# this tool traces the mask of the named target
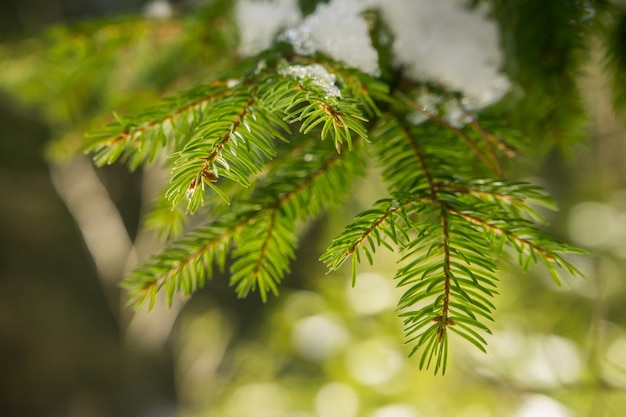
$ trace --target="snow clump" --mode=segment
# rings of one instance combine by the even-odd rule
[[[497,24],[488,17],[488,9],[486,5],[472,9],[468,7],[468,2],[464,0],[378,0],[382,14],[395,36],[393,51],[396,65],[404,67],[408,75],[417,80],[437,82],[451,90],[461,91],[469,100],[471,106],[481,108],[498,101],[510,88],[510,80],[499,71],[504,61],[499,44],[499,30]]]
[[[283,30],[281,37],[292,44],[297,54],[306,55],[321,52],[352,67],[374,76],[380,75],[377,52],[372,45],[367,23],[361,14],[367,9],[378,9],[394,36],[392,47],[395,65],[405,69],[405,74],[418,81],[429,81],[438,83],[449,89],[462,92],[468,100],[468,108],[482,108],[498,101],[511,88],[510,80],[499,71],[504,60],[499,45],[499,32],[497,24],[488,17],[489,9],[485,4],[470,9],[466,0],[331,0],[327,3],[320,3],[314,13],[302,19],[297,0],[239,0],[237,7],[237,18],[241,35],[240,52],[245,55],[253,55],[270,46],[273,38]]]
[[[245,56],[249,56],[257,54],[268,48],[279,31],[297,24],[302,18],[297,0],[239,0],[236,5],[236,18],[240,36],[239,53]]]
[[[322,88],[326,93],[326,97],[341,97],[341,93],[339,89],[335,84],[336,80],[336,76],[326,70],[326,68],[319,64],[313,64],[311,65],[291,65],[279,70],[280,75],[287,76],[291,76],[303,80],[312,80],[312,84]]]
[[[301,24],[286,31],[283,35],[286,40],[294,46],[295,52],[301,55],[310,55],[319,51],[352,67],[357,68],[366,73],[376,76],[380,75],[378,63],[378,54],[372,45],[367,23],[361,15],[364,9],[362,2],[351,0],[331,0],[328,4],[320,3],[313,14],[309,15]]]

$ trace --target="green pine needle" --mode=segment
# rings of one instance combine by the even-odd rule
[[[392,91],[387,84],[321,56],[290,58],[299,63],[318,64],[335,77],[338,94],[330,95],[316,80],[282,75],[289,63],[269,52],[246,64],[234,76],[177,95],[141,115],[127,117],[116,115],[116,122],[96,133],[88,150],[100,166],[122,160],[133,170],[158,158],[171,166],[170,184],[147,221],[169,241],[169,246],[133,271],[124,282],[134,307],[152,306],[161,292],[171,303],[175,294],[191,295],[217,272],[230,274],[230,283],[240,298],[257,291],[263,301],[278,293],[281,282],[290,269],[298,242],[297,225],[343,203],[352,190],[355,179],[364,175],[367,160],[374,160],[382,169],[382,176],[387,185],[382,198],[356,216],[332,242],[320,259],[333,272],[351,257],[352,285],[356,284],[358,265],[363,259],[372,264],[378,247],[402,254],[394,280],[404,292],[397,304],[412,355],[417,355],[420,367],[442,374],[446,372],[450,332],[485,352],[498,284],[496,261],[505,253],[516,253],[522,270],[535,263],[543,264],[559,284],[562,269],[573,275],[580,274],[562,255],[577,250],[549,236],[538,227],[546,224],[537,207],[555,209],[554,203],[539,186],[501,179],[505,160],[515,154],[518,138],[510,141],[487,128],[495,123],[473,114],[467,126],[455,127],[437,114],[425,113],[426,122],[411,125],[408,115],[421,109],[411,98],[411,91]],[[210,207],[209,223],[185,233],[185,212],[196,213],[203,207]],[[447,100],[459,100],[454,94],[449,94]]]

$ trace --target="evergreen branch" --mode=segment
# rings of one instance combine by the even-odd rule
[[[492,132],[488,131],[478,119],[476,115],[471,114],[465,107],[459,99],[457,99],[458,104],[462,108],[466,115],[471,115],[469,124],[483,139],[486,145],[489,146],[491,155],[494,160],[497,160],[497,156],[491,147],[492,144],[494,146],[507,157],[512,158],[516,156],[517,152],[514,147],[507,143],[503,138]],[[500,164],[498,164],[500,171],[500,177],[502,174],[502,168]]]
[[[319,125],[323,126],[320,134],[322,141],[330,134],[333,138],[337,151],[341,152],[341,145],[346,142],[348,149],[352,149],[352,137],[353,133],[367,140],[369,134],[362,123],[368,120],[362,115],[360,108],[361,102],[351,98],[337,98],[321,87],[313,84],[312,79],[296,80],[290,77],[277,81],[267,95],[263,97],[263,101],[267,106],[269,111],[283,111],[285,115],[284,119],[288,124],[300,123],[300,132],[306,134]]]
[[[392,138],[393,150],[383,150],[381,158],[387,166],[384,173],[395,189],[404,189],[432,207],[422,209],[419,216],[410,217],[418,236],[406,247],[408,252],[402,259],[410,263],[399,270],[396,277],[400,286],[409,286],[400,303],[409,342],[415,342],[412,353],[422,350],[420,365],[427,368],[433,363],[436,371],[445,372],[448,327],[484,352],[486,342],[479,332],[490,332],[480,319],[491,319],[492,305],[485,296],[492,297],[495,278],[494,256],[502,245],[493,235],[461,215],[457,207],[471,208],[491,219],[500,218],[503,226],[515,224],[522,225],[536,240],[527,239],[535,251],[541,250],[550,255],[541,257],[552,275],[556,275],[550,263],[558,259],[558,265],[573,268],[556,253],[564,248],[560,243],[552,243],[527,221],[517,217],[527,216],[536,220],[541,218],[527,203],[534,202],[550,207],[553,203],[538,188],[527,184],[496,181],[467,181],[449,171],[429,149],[431,142],[419,140],[409,127],[397,118],[383,121],[388,124],[383,131],[386,138]],[[536,255],[532,252],[524,255],[525,246],[518,241],[514,245],[520,253],[520,263],[524,268]],[[414,174],[412,179],[397,177],[394,169],[399,168],[406,175],[411,164],[420,166],[422,172]],[[435,211],[439,211],[439,222],[435,221]],[[417,304],[424,307],[413,310]]]
[[[442,117],[418,105],[412,100],[402,93],[396,91],[395,95],[399,100],[413,109],[425,115],[429,119],[435,122],[456,135],[460,139],[465,142],[478,158],[498,177],[502,176],[502,169],[495,155],[489,155],[485,154],[475,141],[464,130],[452,125],[452,124]]]
[[[355,179],[363,176],[365,171],[364,163],[366,158],[363,146],[358,146],[358,142],[352,151],[344,154],[339,154],[325,144],[314,141],[308,146],[304,148],[304,153],[298,158],[293,158],[279,166],[273,171],[269,173],[262,186],[251,198],[255,202],[263,198],[263,194],[270,195],[275,201],[274,206],[280,209],[283,214],[291,218],[304,220],[315,216],[323,209],[341,204],[352,188]]]
[[[531,263],[536,263],[541,260],[557,285],[561,286],[561,279],[556,267],[563,268],[573,275],[582,276],[582,273],[562,257],[560,253],[584,253],[583,251],[573,248],[547,235],[535,227],[528,220],[511,218],[487,220],[482,217],[481,213],[461,211],[450,207],[450,212],[454,213],[470,223],[480,226],[493,243],[495,248],[502,248],[503,242],[499,239],[503,237],[518,254],[518,263],[525,271]]]
[[[283,79],[270,76],[263,80],[258,80],[256,85],[262,87],[262,92],[253,88],[248,91],[247,102],[243,103],[244,94],[233,93],[219,102],[219,115],[212,115],[211,119],[197,127],[196,134],[183,149],[174,155],[177,159],[175,163],[168,197],[175,206],[185,195],[189,199],[188,210],[193,212],[204,203],[204,187],[208,186],[220,192],[214,184],[219,178],[220,174],[245,186],[249,185],[248,177],[258,171],[263,158],[271,159],[276,152],[271,138],[285,139],[278,127],[286,132],[287,128],[280,118],[289,124],[300,123],[300,131],[306,134],[322,123],[321,136],[323,141],[330,132],[334,139],[336,150],[340,153],[343,142],[352,149],[352,132],[367,140],[368,134],[362,122],[366,120],[361,114],[358,101],[347,98],[338,100],[308,79],[294,81],[291,77]],[[231,101],[235,102],[230,114],[226,114]],[[238,131],[242,125],[248,129],[243,134]]]
[[[217,101],[233,93],[226,81],[216,81],[207,86],[199,87],[173,97],[164,100],[162,104],[136,116],[125,117],[115,114],[117,122],[109,125],[104,129],[94,132],[88,135],[97,139],[87,147],[86,152],[94,153],[94,159],[98,165],[112,164],[121,158],[133,170],[144,163],[152,161],[157,153],[162,149],[169,147],[173,149],[180,147],[196,125],[205,117],[209,107]]]
[[[131,273],[123,284],[131,293],[130,303],[139,308],[148,300],[152,306],[159,291],[165,289],[170,303],[174,293],[181,292],[188,296],[210,279],[215,266],[223,270],[228,252],[233,254],[234,262],[231,266],[231,284],[237,286],[237,292],[241,297],[258,288],[262,299],[266,299],[269,292],[276,293],[278,284],[288,269],[296,244],[294,234],[296,219],[313,217],[324,207],[338,204],[351,188],[352,180],[363,174],[364,155],[359,149],[340,155],[318,141],[312,141],[300,159],[295,159],[279,165],[255,185],[254,191],[247,199],[235,201],[231,210],[212,223],[186,235]],[[285,183],[285,177],[291,179]]]
[[[550,207],[554,203],[538,188],[528,184],[486,180],[467,181],[449,172],[445,163],[441,163],[441,153],[430,150],[433,142],[419,139],[410,127],[395,117],[381,121],[381,134],[389,140],[379,155],[386,166],[384,174],[395,190],[405,190],[419,207],[406,208],[410,215],[405,217],[407,225],[417,231],[417,236],[408,236],[401,262],[406,263],[397,273],[398,285],[408,287],[399,304],[409,342],[415,342],[411,354],[421,351],[420,367],[434,366],[435,372],[445,372],[447,356],[448,328],[485,352],[486,341],[480,333],[490,331],[481,321],[492,320],[493,305],[489,300],[495,292],[494,259],[497,250],[487,232],[459,214],[458,205],[472,207],[488,216],[500,215],[512,222],[523,215],[536,219],[541,218],[528,204],[532,202]],[[376,226],[383,223],[387,213],[379,210],[369,224],[372,229],[365,228],[358,235],[358,228],[351,229],[353,245],[360,245]],[[348,246],[343,233],[337,241],[343,244],[344,254],[353,255],[357,246]],[[335,259],[330,257],[332,246],[326,254],[339,265],[343,260],[334,252]],[[353,277],[358,259],[353,256]],[[416,165],[420,167],[419,172],[408,168]],[[405,177],[399,177],[395,170],[403,172]],[[407,179],[406,172],[413,172],[413,176]]]
[[[251,291],[258,289],[262,300],[267,302],[267,294],[270,292],[277,296],[278,292],[277,285],[289,268],[289,263],[295,256],[296,239],[293,233],[295,226],[292,220],[280,215],[278,210],[272,210],[264,214],[256,223],[253,230],[242,231],[237,238],[237,247],[233,253],[235,260],[231,267],[231,285],[236,286],[236,290],[239,297],[244,297]]]
[[[148,301],[150,310],[155,303],[157,295],[164,288],[168,299],[171,304],[175,292],[189,295],[203,286],[205,281],[212,277],[214,264],[218,266],[220,270],[224,270],[226,259],[226,255],[236,233],[252,224],[255,220],[254,213],[249,212],[244,215],[238,213],[188,234],[176,241],[162,252],[152,257],[150,261],[141,265],[130,273],[122,284],[130,293],[129,303],[139,309]]]
[[[439,131],[431,131],[432,126],[410,126],[395,115],[386,114],[379,121],[372,134],[375,151],[375,155],[383,166],[383,177],[393,192],[408,193],[416,193],[427,189],[431,196],[437,194],[436,185],[445,179],[455,177],[464,172],[466,166],[466,154],[456,146],[445,138],[438,135]],[[450,174],[454,168],[455,176]]]
[[[313,65],[318,64],[320,60],[323,60],[323,66],[332,74],[338,77],[338,83],[342,86],[341,91],[344,95],[352,98],[358,101],[363,107],[365,111],[370,117],[379,116],[382,114],[379,108],[380,103],[389,102],[389,86],[377,79],[369,75],[348,67],[343,64],[328,57],[320,54],[314,58],[307,56],[293,56],[290,62],[300,64]]]
[[[440,196],[444,196],[451,206],[465,197],[471,197],[467,202],[479,211],[486,212],[493,212],[493,205],[497,205],[497,210],[507,212],[503,216],[511,216],[515,218],[526,218],[546,225],[546,220],[531,205],[542,206],[552,210],[556,210],[556,205],[543,189],[528,183],[494,180],[481,180],[465,181],[460,178],[455,178],[453,182],[443,182],[435,184]]]
[[[388,85],[371,76],[347,67],[338,62],[329,59],[325,59],[325,64],[329,71],[339,77],[340,84],[343,85],[342,91],[348,92],[349,96],[361,103],[368,116],[373,117],[383,115],[377,103],[382,103],[389,102],[389,89]],[[296,62],[302,61],[307,63],[311,63],[310,58],[298,56]]]
[[[164,242],[173,239],[181,237],[184,231],[185,223],[187,219],[183,209],[179,207],[172,208],[171,204],[167,199],[163,192],[156,200],[151,208],[146,215],[144,223],[147,229],[151,230]]]
[[[379,131],[388,141],[378,147],[381,151],[379,156],[386,166],[383,174],[394,190],[403,190],[422,204],[420,210],[412,214],[408,219],[417,236],[410,239],[401,262],[407,263],[396,275],[400,285],[408,287],[400,302],[401,316],[405,318],[405,332],[414,346],[411,354],[421,351],[420,366],[427,368],[433,364],[436,372],[445,371],[447,352],[447,329],[451,330],[484,351],[486,342],[481,333],[490,331],[481,321],[491,319],[492,303],[488,300],[495,293],[494,258],[506,240],[519,251],[521,267],[527,268],[529,262],[538,258],[543,260],[552,275],[556,276],[552,263],[575,271],[558,253],[570,249],[539,232],[527,218],[541,221],[542,217],[530,207],[530,202],[553,208],[553,203],[539,188],[528,184],[488,180],[465,180],[449,168],[447,162],[441,160],[445,153],[432,150],[434,142],[416,136],[418,128],[414,129],[394,117],[381,120]],[[501,229],[505,239],[499,241],[495,232],[477,224],[468,217],[468,212],[480,214],[487,224]],[[420,166],[419,171],[415,172],[414,166]]]
[[[407,217],[406,208],[415,205],[415,201],[407,200],[383,199],[376,202],[372,208],[358,214],[353,222],[349,224],[341,234],[335,238],[320,260],[326,264],[329,271],[337,270],[349,257],[353,257],[352,271],[353,283],[356,276],[356,265],[360,260],[361,253],[365,254],[371,264],[373,260],[372,255],[375,251],[377,246],[383,245],[393,252],[393,248],[384,240],[387,236],[394,244],[400,245],[409,238],[399,223],[406,225],[410,224]]]
[[[95,152],[98,163],[112,163],[123,155],[133,169],[151,159],[161,149],[167,146],[166,131],[193,132],[193,136],[174,147],[175,151],[171,156],[174,160],[171,183],[166,195],[175,207],[186,196],[188,200],[187,211],[194,212],[204,203],[206,187],[212,188],[227,202],[227,196],[215,184],[222,175],[244,186],[249,186],[249,177],[258,172],[265,159],[271,159],[275,154],[274,137],[285,141],[282,132],[289,130],[283,120],[290,124],[298,123],[305,134],[322,124],[321,135],[322,141],[331,133],[338,153],[344,143],[351,149],[353,133],[367,140],[367,132],[362,122],[366,121],[358,107],[368,104],[349,98],[339,100],[310,78],[295,80],[291,77],[276,77],[269,68],[262,75],[255,71],[253,84],[242,83],[214,82],[198,99],[199,89],[173,99],[176,105],[165,104],[166,111],[158,109],[128,121],[118,116],[118,124],[95,134],[104,138],[94,144],[89,150]],[[174,121],[189,113],[189,127],[174,126]]]
[[[414,342],[411,355],[421,350],[420,367],[429,368],[434,361],[435,374],[439,371],[445,373],[447,353],[447,330],[451,329],[484,352],[486,342],[479,332],[490,332],[480,319],[492,320],[493,304],[488,300],[495,294],[495,265],[486,239],[442,204],[434,204],[422,212],[421,218],[414,220],[418,235],[406,248],[401,262],[406,264],[397,271],[398,286],[407,287],[399,303],[409,343]]]
[[[489,300],[495,293],[495,266],[487,240],[445,207],[433,205],[425,211],[417,222],[418,235],[407,247],[401,262],[406,264],[396,274],[398,286],[407,288],[399,303],[409,343],[414,342],[411,354],[421,351],[420,367],[428,368],[434,361],[435,371],[445,373],[447,353],[447,331],[451,329],[484,352],[486,342],[479,332],[490,332],[481,319],[492,320],[491,313],[494,307]]]
[[[259,93],[256,88],[242,88],[220,101],[212,116],[197,127],[195,135],[182,150],[172,155],[175,159],[170,188],[166,194],[175,206],[184,197],[188,197],[187,209],[193,212],[204,203],[204,192],[205,186],[212,188],[226,200],[226,196],[213,184],[222,176],[245,186],[249,185],[248,177],[257,172],[264,159],[271,159],[275,153],[274,137],[286,141],[280,129],[286,132],[287,128],[277,116],[264,110],[257,102]]]

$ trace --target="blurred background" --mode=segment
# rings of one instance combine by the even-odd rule
[[[589,118],[582,128],[587,139],[565,156],[555,152],[516,168],[514,175],[545,185],[562,209],[549,216],[554,234],[588,250],[591,254],[571,260],[586,274],[586,279],[569,279],[560,288],[540,269],[523,273],[504,263],[495,319],[486,355],[459,341],[451,347],[451,364],[445,378],[418,371],[417,360],[408,358],[395,308],[398,293],[392,281],[395,257],[381,257],[373,267],[362,267],[354,289],[345,273],[327,275],[317,260],[336,227],[346,222],[347,214],[327,217],[303,231],[305,241],[280,296],[263,305],[256,296],[237,300],[225,277],[216,277],[188,301],[176,301],[171,308],[159,305],[150,314],[128,310],[118,283],[127,270],[158,248],[158,241],[142,225],[142,214],[165,180],[158,167],[130,173],[121,165],[96,170],[82,154],[83,134],[107,123],[113,110],[125,113],[137,112],[164,95],[215,77],[234,60],[238,41],[228,1],[176,2],[125,0],[15,0],[0,3],[0,416],[155,416],[366,417],[509,416],[521,417],[622,416],[626,406],[626,141],[623,116],[613,113],[600,52],[593,48],[591,62],[578,77]],[[370,177],[347,205],[355,211],[369,200]]]

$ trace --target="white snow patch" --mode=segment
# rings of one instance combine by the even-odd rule
[[[439,117],[445,120],[452,126],[457,128],[461,128],[474,120],[473,108],[470,104],[468,98],[463,98],[447,97],[431,91],[426,88],[422,88],[416,95],[414,99],[416,105],[416,109],[407,115],[407,120],[414,125],[418,125],[434,117]]]
[[[239,29],[240,39],[239,50],[240,54],[247,56],[254,55],[268,48],[279,31],[297,24],[302,18],[297,0],[238,0],[236,7],[236,19]]]
[[[504,59],[499,46],[499,31],[496,23],[489,18],[487,6],[474,9],[467,8],[467,0],[377,0],[378,6],[395,37],[393,48],[396,64],[403,66],[411,77],[418,80],[436,81],[450,89],[463,92],[475,107],[484,107],[497,101],[510,89],[510,83],[507,77],[499,72]]]
[[[292,65],[279,69],[279,74],[285,76],[291,76],[298,79],[305,80],[311,80],[312,84],[322,88],[325,92],[327,97],[341,97],[341,93],[339,89],[335,84],[336,80],[336,76],[328,71],[325,67],[320,64],[313,64],[309,65]]]
[[[352,67],[357,68],[366,73],[377,76],[380,72],[378,65],[378,54],[372,45],[367,24],[361,14],[364,8],[364,2],[352,0],[331,0],[328,4],[320,3],[314,13],[310,15],[298,26],[287,30],[284,34],[285,39],[293,45],[296,53],[303,55],[310,55],[318,51],[326,54],[334,59],[339,60]]]
[[[296,52],[305,55],[321,52],[352,67],[375,76],[379,76],[378,55],[372,45],[367,24],[362,15],[363,11],[370,8],[378,8],[395,37],[393,45],[394,63],[404,68],[407,75],[416,80],[437,82],[451,90],[459,91],[466,95],[470,108],[482,108],[499,100],[510,89],[511,83],[500,71],[503,61],[503,56],[499,46],[499,31],[496,23],[489,18],[487,4],[471,10],[465,0],[332,0],[328,4],[320,3],[314,13],[302,20],[296,0],[239,0],[237,7],[237,19],[241,34],[240,52],[245,55],[252,55],[270,46],[274,36],[282,28],[289,27],[281,36],[293,45]]]
[[[444,108],[444,117],[453,127],[460,128],[473,121],[474,117],[470,112],[466,102],[469,100],[463,99],[465,102],[454,99],[450,99],[445,103]]]
[[[418,94],[415,100],[415,102],[418,108],[406,116],[409,122],[415,125],[419,125],[429,119],[429,114],[436,115],[439,113],[439,107],[443,101],[443,98],[438,94],[433,93],[427,89],[423,88]]]

